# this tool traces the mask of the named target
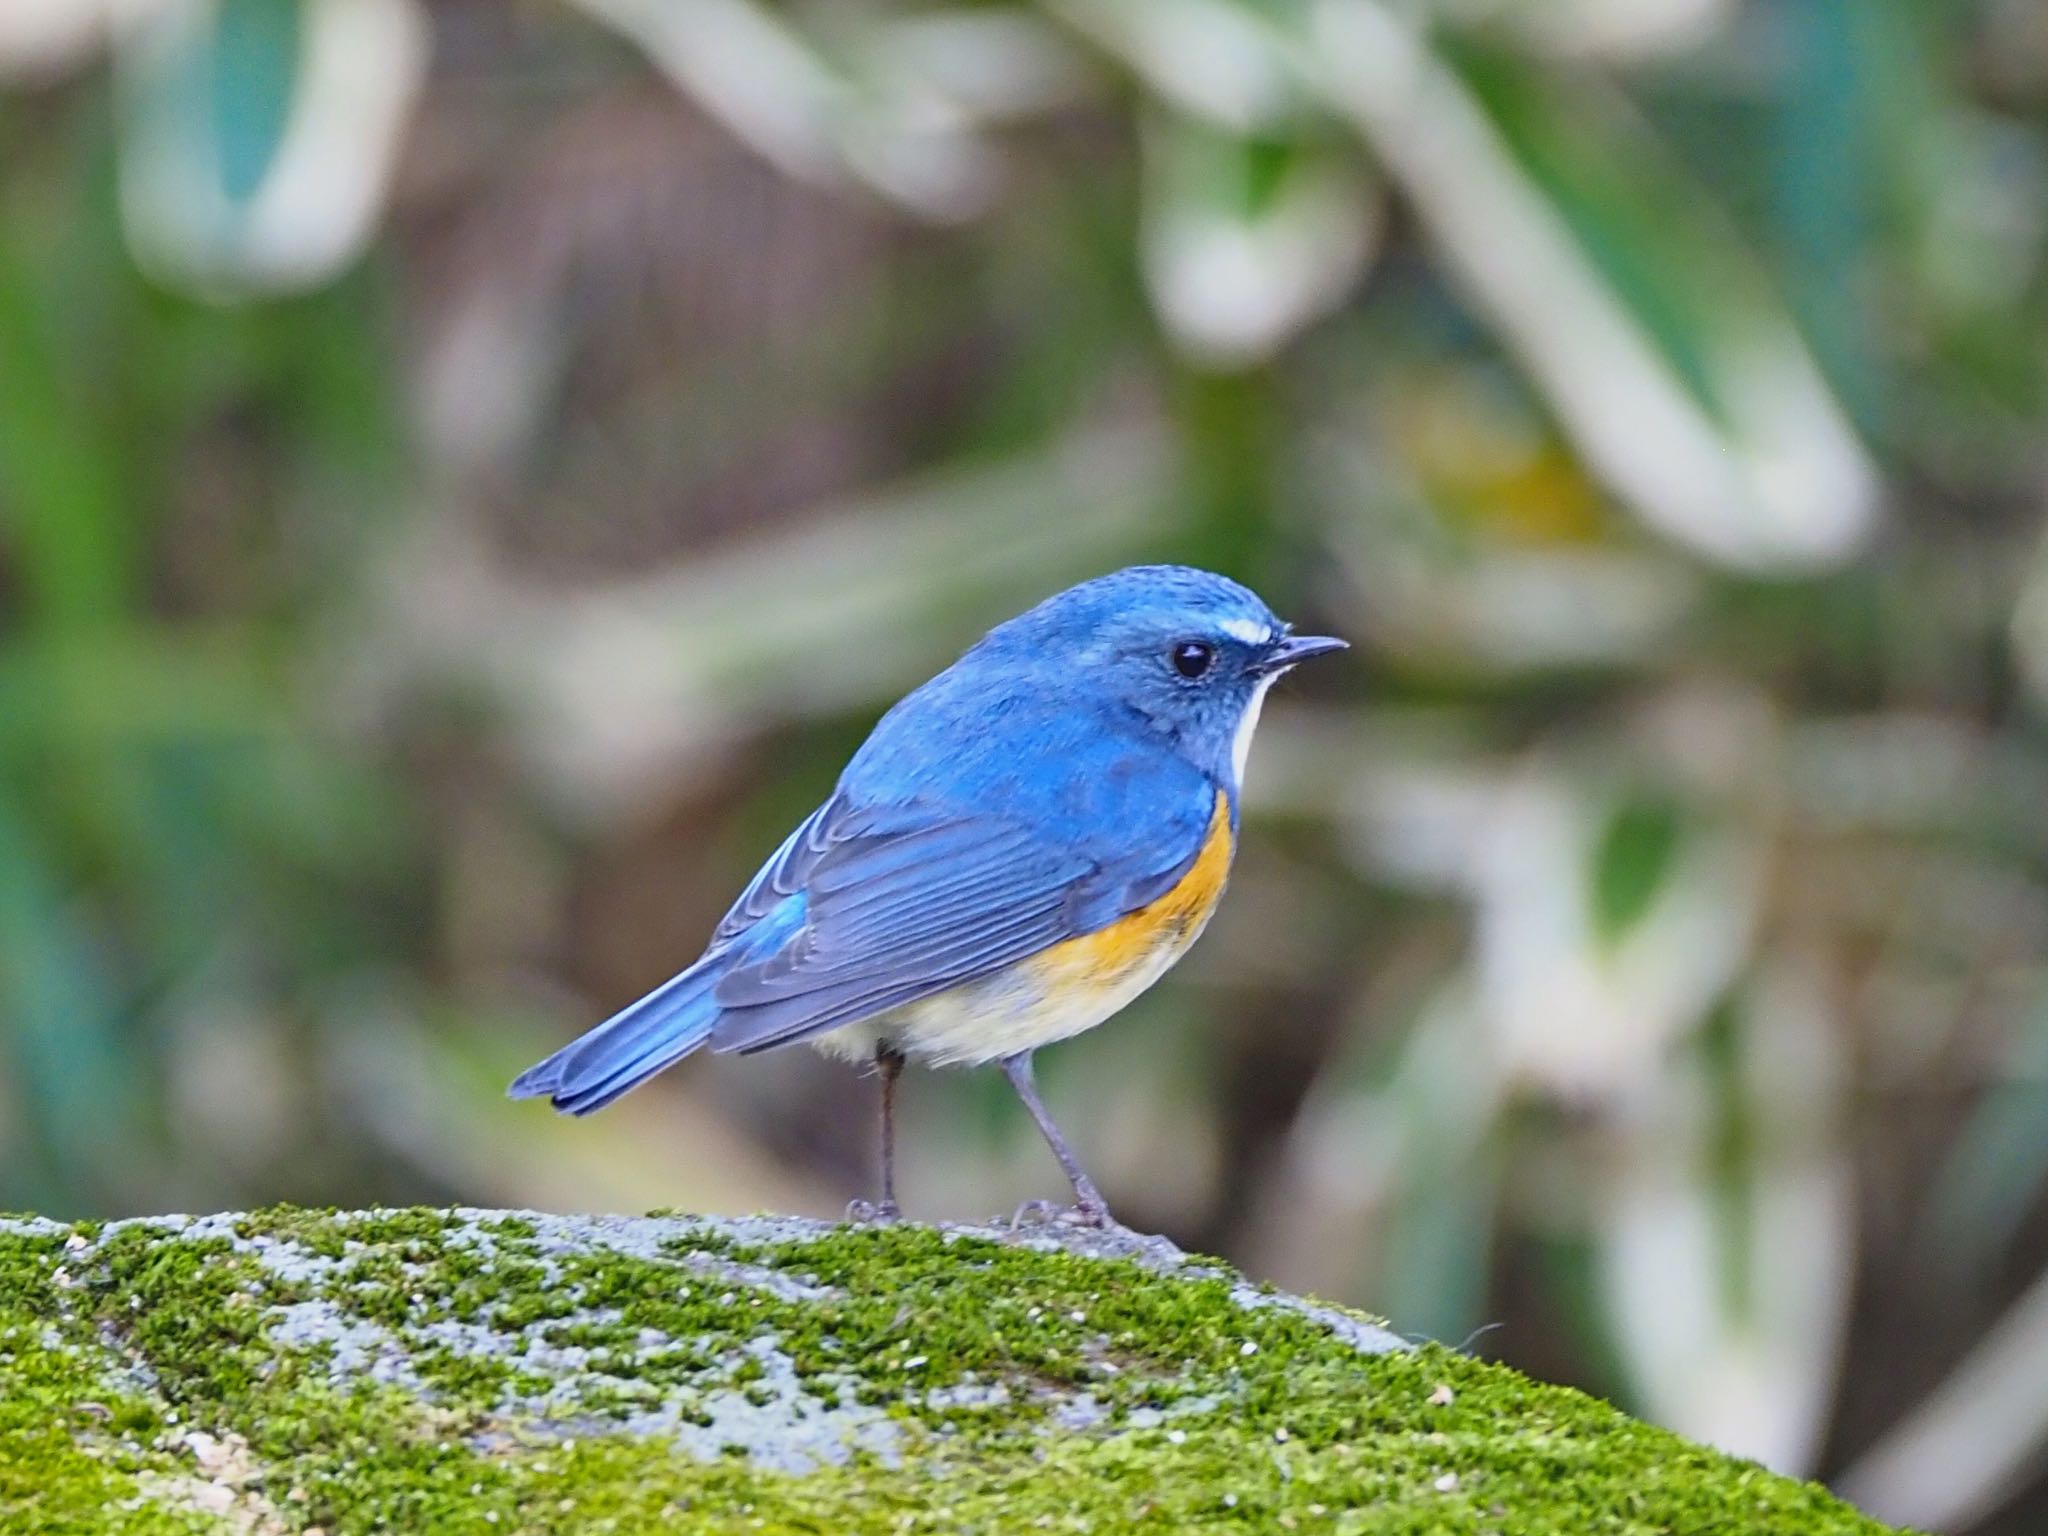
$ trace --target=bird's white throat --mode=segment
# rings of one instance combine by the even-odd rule
[[[1260,717],[1265,695],[1280,674],[1275,673],[1260,679],[1244,711],[1233,740],[1232,763],[1233,779],[1236,786],[1241,790],[1253,736]]]

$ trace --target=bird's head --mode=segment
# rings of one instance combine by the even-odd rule
[[[1245,757],[1265,692],[1276,679],[1302,660],[1347,646],[1336,638],[1296,635],[1252,591],[1226,577],[1194,568],[1162,565],[1127,568],[1068,589],[992,631],[982,648],[1028,668],[1052,687],[1087,689],[1094,698],[1168,736],[1199,768],[1235,789],[1242,779]]]

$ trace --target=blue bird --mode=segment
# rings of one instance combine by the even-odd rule
[[[1234,852],[1247,751],[1267,688],[1296,663],[1344,647],[1343,640],[1294,635],[1252,591],[1220,575],[1175,565],[1128,568],[1065,590],[991,631],[955,663],[889,709],[843,772],[833,793],[768,859],[689,968],[519,1076],[508,1091],[578,1116],[596,1110],[702,1047],[745,1054],[805,1041],[835,1056],[875,1063],[882,1081],[881,1201],[856,1213],[894,1218],[893,1091],[906,1060],[939,1067],[1000,1063],[1072,1184],[1076,1220],[1106,1225],[1109,1210],[1038,1097],[1032,1052],[1102,1023],[1154,983],[1196,940],[1218,903]]]

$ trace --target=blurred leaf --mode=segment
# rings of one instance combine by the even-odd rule
[[[1069,24],[1125,59],[1152,91],[1182,111],[1238,136],[1273,129],[1290,118],[1298,104],[1267,8],[1219,0],[1052,0],[1047,7]]]
[[[222,188],[233,202],[247,202],[263,182],[282,143],[298,71],[298,57],[302,44],[302,0],[216,0],[211,53],[195,55],[192,66],[210,76],[210,99]]]
[[[1695,189],[1668,175],[1649,173],[1640,145],[1628,144],[1617,123],[1587,110],[1587,92],[1505,53],[1467,40],[1458,44],[1453,34],[1447,55],[1488,113],[1527,175],[1576,236],[1580,248],[1636,319],[1645,326],[1692,397],[1725,430],[1729,425],[1713,360],[1716,330],[1736,317],[1730,312],[1755,296],[1743,294],[1744,277],[1729,269],[1719,232],[1706,236]]]
[[[1155,305],[1170,336],[1199,362],[1216,367],[1242,367],[1263,360],[1341,302],[1369,258],[1377,230],[1377,189],[1332,145],[1264,139],[1239,140],[1187,120],[1161,118],[1145,132],[1144,268]]]
[[[54,1185],[34,1190],[24,1180],[0,1198],[0,1205],[23,1206],[32,1201],[118,1187],[123,1166],[139,1155],[145,1096],[139,1056],[126,1039],[119,991],[111,979],[108,957],[81,922],[75,903],[65,901],[40,849],[0,786],[0,1016],[8,1025],[0,1040],[0,1059],[12,1064],[22,1110],[51,1162]]]
[[[1867,427],[1879,429],[1876,360],[1863,310],[1870,296],[1863,286],[1849,279],[1869,241],[1881,127],[1888,115],[1904,116],[1901,99],[1918,83],[1908,80],[1918,49],[1894,44],[1899,6],[1892,0],[1841,6],[1824,0],[1799,0],[1782,10],[1790,77],[1780,95],[1777,224],[1787,252],[1793,296],[1804,327],[1832,380]]]
[[[46,303],[51,266],[63,257],[53,229],[0,231],[0,381],[0,515],[10,520],[34,621],[69,630],[102,625],[119,616],[132,594],[138,560],[134,523],[125,513],[123,449],[106,401],[80,376],[85,360],[67,353],[59,327],[67,317]]]
[[[1674,861],[1684,828],[1677,804],[1667,797],[1626,798],[1610,814],[1596,842],[1591,877],[1590,903],[1596,938],[1611,946],[1649,912]]]
[[[1368,1096],[1344,1095],[1347,1118],[1369,1118],[1374,1132],[1391,1137],[1397,1151],[1384,1166],[1360,1172],[1386,1188],[1368,1259],[1376,1294],[1402,1327],[1455,1346],[1488,1321],[1489,1284],[1506,1182],[1511,1173],[1507,1140],[1498,1133],[1509,1104],[1502,1075],[1493,1062],[1473,1059],[1486,1046],[1485,1022],[1456,980],[1427,1001],[1408,1036],[1376,1066],[1377,1090]]]
[[[1499,1172],[1491,1152],[1438,1161],[1423,1147],[1408,1161],[1406,1195],[1380,1226],[1376,1295],[1404,1333],[1463,1348],[1474,1330],[1488,1322],[1489,1285],[1498,1230]]]
[[[1862,544],[1874,518],[1875,472],[1819,377],[1795,329],[1737,240],[1618,92],[1593,78],[1562,81],[1468,43],[1448,47],[1378,0],[1321,0],[1297,49],[1298,66],[1332,106],[1355,122],[1552,406],[1594,471],[1650,525],[1713,559],[1748,570],[1828,568]]]
[[[428,25],[416,0],[168,0],[143,10],[116,35],[123,118],[120,167],[122,209],[131,244],[140,260],[162,279],[210,296],[289,291],[328,279],[359,254],[380,215],[396,146],[425,73]]]
[[[1925,1249],[1947,1273],[1962,1278],[1980,1278],[2017,1236],[2048,1185],[2048,1010],[2038,1010],[2018,1037],[2011,1057],[1947,1147],[1927,1204]]]

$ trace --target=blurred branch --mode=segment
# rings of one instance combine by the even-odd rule
[[[740,138],[787,174],[812,181],[860,183],[917,216],[950,221],[980,212],[992,190],[994,163],[971,132],[971,116],[946,96],[913,88],[893,97],[843,76],[777,14],[748,0],[572,0],[587,12],[634,40],[657,66]],[[898,88],[915,85],[898,77]]]

